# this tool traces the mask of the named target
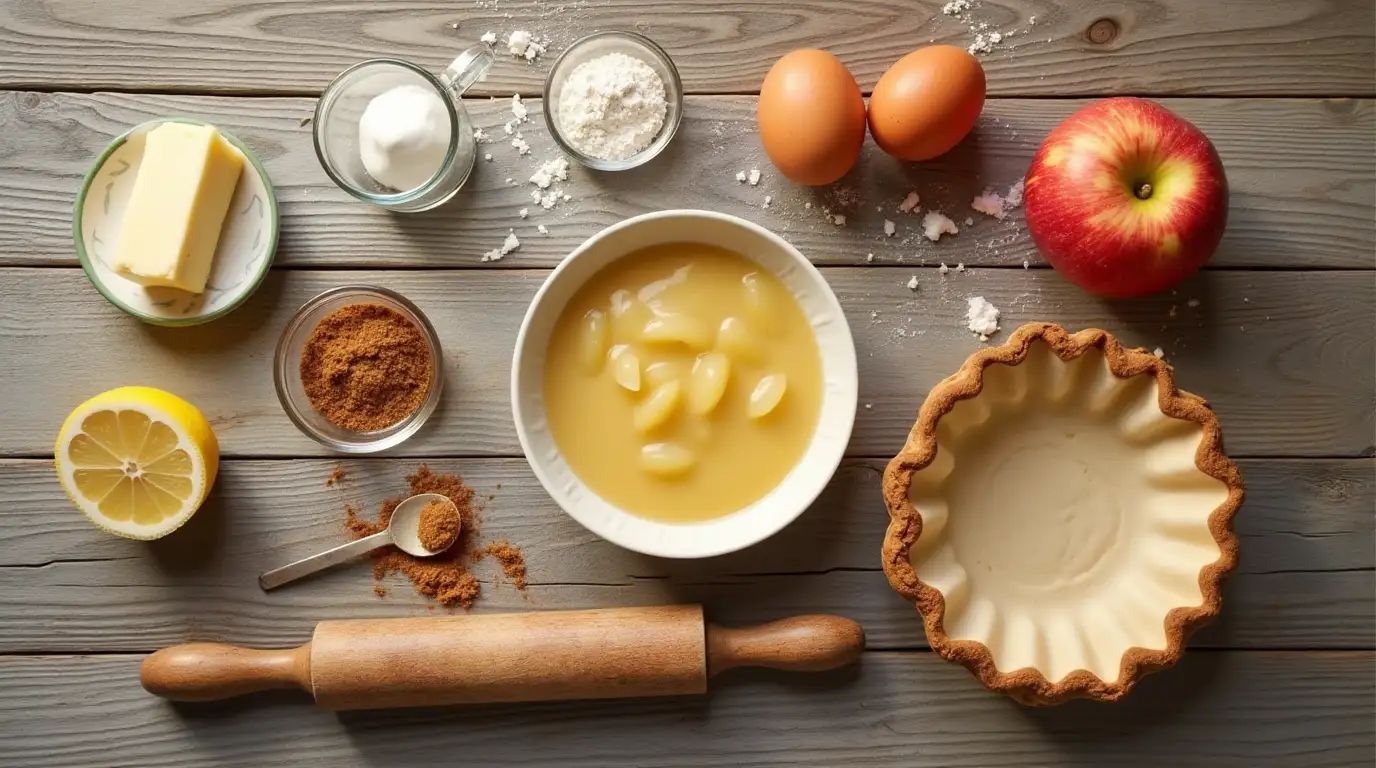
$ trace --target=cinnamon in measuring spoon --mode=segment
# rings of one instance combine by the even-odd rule
[[[471,608],[481,589],[480,583],[468,570],[469,551],[478,533],[479,522],[474,505],[474,493],[458,475],[436,474],[423,464],[416,473],[407,476],[411,495],[437,493],[448,497],[457,510],[460,522],[457,540],[449,549],[430,557],[416,558],[393,546],[383,547],[373,553],[373,577],[380,582],[393,573],[401,573],[411,581],[417,593],[448,607],[461,606],[466,609]],[[384,501],[376,521],[362,519],[352,506],[346,506],[346,526],[352,538],[357,539],[385,530],[393,514],[404,498],[399,497]]]
[[[505,540],[480,544],[478,540],[480,522],[478,501],[472,488],[468,487],[458,475],[434,473],[424,464],[417,472],[407,476],[409,496],[435,492],[449,498],[458,514],[457,535],[447,549],[429,557],[414,557],[393,546],[382,547],[373,553],[373,577],[379,583],[393,573],[401,573],[411,581],[417,593],[448,607],[461,606],[468,610],[480,595],[481,584],[468,568],[489,554],[496,560],[505,575],[518,590],[524,591],[528,585],[524,551]],[[352,505],[346,505],[346,526],[352,538],[357,539],[385,530],[404,496],[384,501],[376,521],[363,519]],[[431,519],[436,528],[453,525],[453,510],[441,504],[451,517],[448,521]],[[426,543],[425,509],[421,511],[421,542],[429,549],[437,549]],[[380,598],[386,592],[385,587],[379,584],[374,588]]]
[[[462,520],[458,512],[451,505],[438,501],[432,501],[423,508],[419,517],[418,537],[421,546],[430,551],[437,552],[446,549],[455,542],[461,530]]]

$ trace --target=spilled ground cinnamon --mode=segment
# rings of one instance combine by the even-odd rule
[[[462,605],[466,610],[480,594],[480,583],[467,569],[471,539],[477,536],[479,521],[473,505],[473,492],[458,475],[436,474],[423,464],[416,473],[407,476],[411,495],[423,493],[438,493],[446,496],[452,501],[460,516],[461,528],[458,541],[445,552],[426,558],[416,558],[392,546],[384,547],[374,552],[373,577],[380,582],[390,574],[400,572],[411,581],[417,593],[433,599],[446,606]],[[353,538],[357,539],[385,530],[402,497],[384,500],[377,521],[362,520],[352,506],[346,506],[346,526]]]
[[[430,551],[442,551],[455,542],[461,530],[462,522],[460,515],[449,505],[436,500],[424,506],[419,516],[418,537],[421,546]]]
[[[506,576],[519,591],[527,588],[526,566],[522,550],[505,540],[481,545],[477,542],[480,520],[473,490],[457,475],[434,473],[424,464],[415,473],[407,476],[409,496],[424,493],[437,493],[448,497],[457,511],[458,532],[453,544],[439,554],[424,558],[413,557],[392,546],[384,547],[374,552],[373,577],[379,582],[394,573],[403,573],[412,583],[416,592],[448,607],[459,605],[468,610],[480,594],[481,584],[468,567],[489,554],[498,562]],[[376,521],[362,519],[351,505],[346,505],[346,527],[353,538],[358,539],[384,530],[403,497],[384,500]],[[379,583],[374,590],[380,598],[386,594],[386,588]],[[422,517],[422,544],[425,534],[424,511]],[[440,505],[442,509],[449,510],[448,505]]]
[[[522,550],[511,545],[509,541],[503,540],[488,543],[482,551],[487,554],[491,555],[497,560],[506,576],[518,590],[524,591],[527,586],[527,578],[526,567]]]
[[[302,386],[312,406],[333,424],[342,428],[362,432],[381,430],[400,422],[420,407],[429,391],[433,367],[429,346],[420,329],[400,312],[382,305],[361,303],[344,306],[325,316],[312,331],[303,349],[299,369]]]

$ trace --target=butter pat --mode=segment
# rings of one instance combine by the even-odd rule
[[[210,126],[168,122],[147,133],[145,151],[124,217],[113,263],[114,271],[142,285],[173,287],[193,293],[204,292],[220,235],[245,160],[241,152]]]

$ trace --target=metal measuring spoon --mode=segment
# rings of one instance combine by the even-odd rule
[[[419,539],[420,514],[431,502],[440,502],[450,507],[457,517],[458,510],[450,499],[442,494],[426,493],[407,498],[395,508],[386,530],[374,534],[266,572],[259,577],[260,588],[269,590],[349,560],[385,545],[394,545],[409,554],[418,557],[427,557],[439,554],[452,546],[458,535],[442,548],[435,550],[424,549]]]

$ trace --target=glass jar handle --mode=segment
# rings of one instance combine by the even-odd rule
[[[479,45],[468,49],[459,54],[441,75],[441,80],[455,98],[461,97],[471,86],[485,78],[494,62],[494,56],[489,46]]]

